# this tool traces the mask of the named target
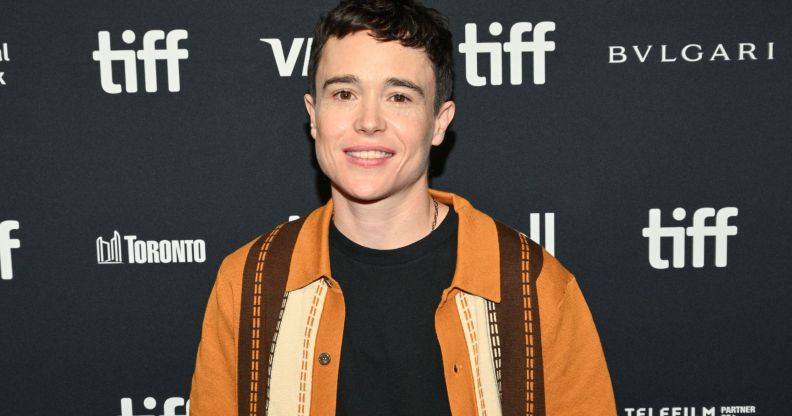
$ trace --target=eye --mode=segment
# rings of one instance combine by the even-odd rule
[[[411,101],[411,99],[407,96],[403,94],[399,93],[392,95],[392,99],[394,102],[401,103],[407,103]]]
[[[335,92],[333,95],[336,99],[344,101],[349,100],[353,98],[352,92],[347,90],[342,90]]]

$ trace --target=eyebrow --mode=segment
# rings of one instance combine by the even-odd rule
[[[345,75],[335,76],[326,80],[323,85],[322,89],[324,90],[329,86],[333,84],[359,84],[360,82],[359,78],[350,74]]]
[[[387,85],[407,88],[412,90],[419,94],[421,97],[425,97],[425,94],[422,88],[410,81],[404,79],[394,78],[389,78],[386,82]]]

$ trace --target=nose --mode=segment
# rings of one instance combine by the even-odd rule
[[[355,124],[355,129],[359,132],[369,135],[385,130],[385,123],[379,101],[376,97],[366,97],[361,100],[361,103]]]

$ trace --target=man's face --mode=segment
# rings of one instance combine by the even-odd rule
[[[336,189],[347,198],[359,201],[378,201],[398,194],[409,195],[409,191],[426,184],[429,151],[432,145],[439,145],[454,114],[454,102],[445,102],[438,111],[434,112],[435,76],[431,61],[423,50],[404,47],[398,42],[379,42],[363,30],[340,39],[331,37],[325,44],[316,73],[316,97],[306,94],[305,101],[311,124],[311,134],[315,140],[317,161]]]

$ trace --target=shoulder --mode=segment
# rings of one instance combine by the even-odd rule
[[[501,289],[509,293],[502,293],[502,299],[513,299],[516,295],[524,306],[527,300],[537,312],[541,320],[541,335],[545,346],[556,345],[559,328],[571,325],[575,327],[591,320],[585,301],[574,275],[562,263],[539,244],[531,240],[523,233],[498,223],[499,234],[511,234],[511,240],[519,240],[520,258],[519,275],[504,273],[501,277]],[[504,246],[499,250],[504,254]],[[528,284],[526,284],[526,272],[528,277]],[[505,238],[500,238],[502,244]]]
[[[562,301],[568,288],[575,280],[574,275],[555,257],[539,244],[532,240],[524,233],[508,226],[498,221],[495,221],[500,236],[499,241],[500,245],[509,244],[509,240],[519,245],[520,259],[525,263],[520,266],[530,275],[530,279],[535,285],[540,299],[547,301],[541,303],[556,304]],[[501,247],[500,253],[508,252],[505,247]]]
[[[222,262],[220,268],[220,276],[242,276],[246,267],[253,267],[260,258],[263,251],[268,252],[267,257],[285,255],[290,255],[298,235],[306,218],[302,218],[293,221],[282,223],[265,233],[261,234],[226,256]]]
[[[537,280],[537,291],[541,297],[546,297],[549,302],[554,306],[559,306],[563,301],[570,287],[576,285],[576,280],[574,275],[556,258],[545,250],[543,248],[543,266]]]
[[[243,269],[249,254],[254,245],[263,238],[267,234],[262,234],[238,248],[226,256],[222,262],[220,267],[221,273],[232,274],[237,273],[241,273],[242,269]]]
[[[236,300],[241,294],[244,271],[248,258],[256,243],[262,239],[264,235],[260,235],[227,255],[222,261],[218,271],[215,283],[215,289],[221,297],[225,298],[230,297]]]
[[[269,236],[276,234],[281,228],[290,223],[282,223],[265,233],[259,235],[254,238],[240,247],[236,249],[226,256],[221,263],[218,277],[230,278],[234,276],[241,276],[250,257],[260,250],[262,246]]]

